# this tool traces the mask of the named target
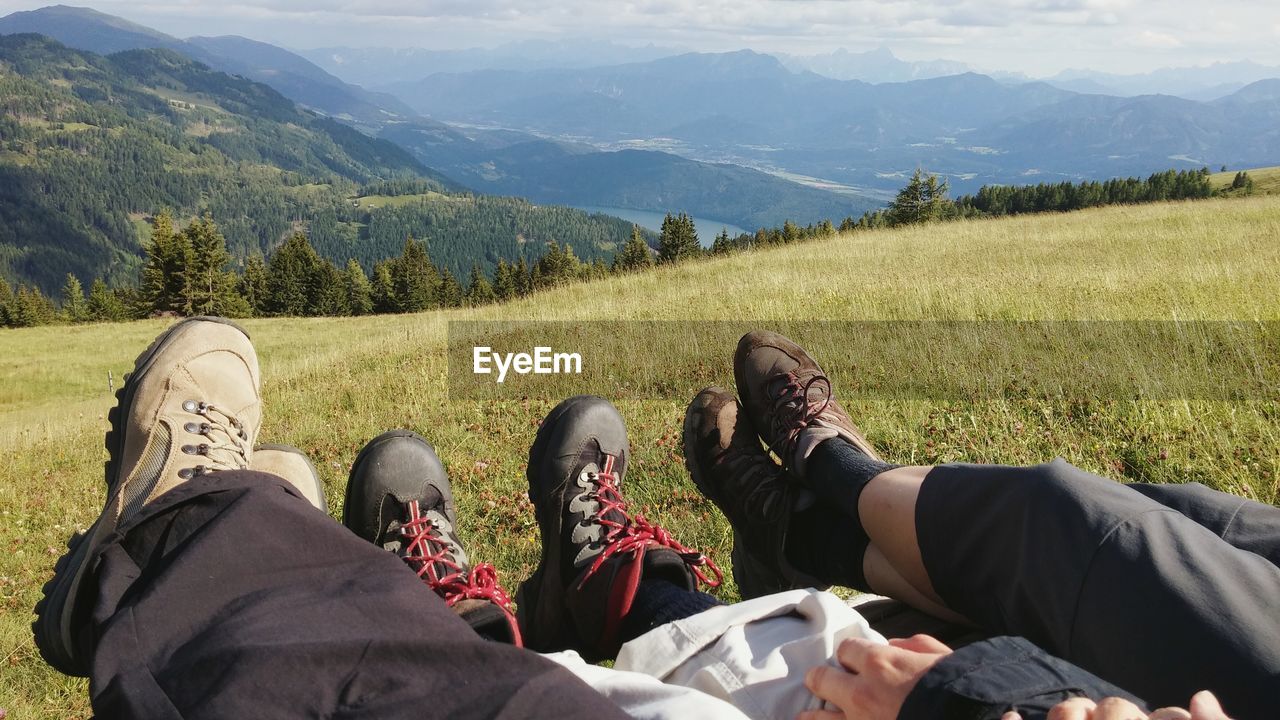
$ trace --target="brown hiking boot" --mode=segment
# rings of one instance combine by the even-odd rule
[[[253,450],[251,470],[272,474],[289,482],[310,504],[327,514],[328,510],[323,484],[314,465],[308,456],[300,449],[285,445],[266,444],[255,446]]]
[[[630,610],[642,579],[658,578],[692,591],[700,580],[712,588],[720,584],[720,570],[702,554],[677,542],[667,531],[629,512],[621,488],[630,451],[625,426],[617,410],[606,399],[577,395],[554,408],[540,427],[530,453],[527,473],[542,540],[542,558],[533,575],[518,589],[517,600],[518,615],[527,646],[542,653],[573,648],[591,662],[614,657],[619,649],[622,620]]]
[[[804,461],[816,446],[824,440],[839,436],[873,459],[880,458],[836,400],[830,380],[804,349],[780,334],[768,331],[752,331],[741,338],[734,357],[735,381],[744,409],[770,450],[781,459],[785,468],[797,478],[802,478]]]
[[[686,411],[683,434],[685,464],[699,490],[720,508],[734,529],[732,572],[744,600],[787,590],[810,587],[826,589],[829,585],[796,569],[783,554],[792,513],[805,491],[786,481],[784,471],[766,454],[754,429],[741,411],[741,406],[731,393],[718,387],[703,389],[693,400]]]
[[[92,574],[103,547],[116,529],[152,501],[190,479],[216,471],[248,468],[261,417],[259,363],[246,332],[222,318],[198,317],[184,320],[167,329],[138,359],[117,396],[117,405],[109,414],[111,428],[105,437],[109,458],[106,464],[107,497],[103,512],[86,533],[72,538],[55,568],[55,575],[44,587],[45,598],[36,606],[35,640],[46,662],[68,675],[88,675],[93,639],[87,625],[94,596]]]

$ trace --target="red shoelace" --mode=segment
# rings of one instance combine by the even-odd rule
[[[597,488],[593,496],[600,504],[599,512],[592,520],[605,528],[604,548],[582,578],[578,588],[585,586],[586,582],[603,564],[616,555],[630,553],[639,558],[644,550],[651,545],[658,545],[675,551],[687,565],[698,581],[710,588],[718,587],[723,579],[720,569],[708,558],[698,551],[683,545],[673,538],[667,530],[648,521],[642,516],[631,516],[617,486],[617,476],[613,473],[614,456],[605,455],[605,466],[591,477]],[[622,523],[608,518],[613,510],[623,517]],[[714,576],[714,580],[706,575],[704,568],[709,570]]]
[[[406,542],[399,555],[416,571],[419,577],[451,607],[462,600],[477,599],[493,602],[511,613],[512,599],[498,584],[495,566],[487,563],[476,564],[468,572],[454,560],[452,545],[444,538],[431,518],[421,514],[417,500],[407,503],[408,520],[398,530]],[[447,567],[447,573],[440,575],[439,566]]]

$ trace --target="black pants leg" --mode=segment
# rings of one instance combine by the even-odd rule
[[[98,638],[91,683],[92,706],[99,717],[194,718],[259,717],[412,718],[622,718],[626,715],[571,674],[537,654],[481,639],[397,558],[365,542],[293,494],[282,480],[259,472],[222,472],[194,480],[163,496],[119,533],[105,550],[98,571],[99,596],[92,621]]]
[[[1190,518],[1211,531],[1232,546],[1258,554],[1280,568],[1280,510],[1272,506],[1214,490],[1198,483],[1178,484],[1135,484],[1128,487]]]
[[[1209,689],[1218,694],[1228,712],[1239,718],[1270,717],[1280,706],[1280,568],[1257,553],[1233,547],[1214,530],[1130,487],[1082,471],[1062,461],[1030,468],[966,465],[939,466],[926,476],[916,509],[917,531],[925,566],[937,592],[950,606],[994,633],[1025,636],[1045,649],[1135,693],[1156,705],[1185,704],[1195,690]],[[1239,529],[1237,534],[1260,547],[1271,542],[1263,529]],[[1280,509],[1250,506],[1248,515],[1274,519]],[[1188,497],[1165,493],[1169,502],[1189,502]],[[1230,536],[1232,522],[1222,525]]]

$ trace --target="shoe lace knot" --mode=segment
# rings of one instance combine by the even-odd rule
[[[184,432],[204,437],[201,443],[183,445],[182,450],[185,454],[202,456],[208,459],[208,464],[182,470],[179,474],[186,479],[218,470],[241,470],[249,468],[250,440],[244,424],[233,412],[199,400],[186,400],[182,407],[185,412],[202,417],[202,421],[185,423]]]
[[[496,568],[492,564],[482,563],[468,569],[458,562],[456,547],[443,533],[438,523],[431,517],[422,513],[417,500],[406,503],[407,520],[397,530],[403,541],[398,553],[426,584],[451,607],[463,600],[474,599],[490,601],[509,611],[512,606],[512,598],[498,585]]]
[[[710,588],[718,587],[723,581],[722,573],[715,563],[699,551],[681,544],[665,529],[638,515],[631,515],[618,487],[618,478],[614,471],[614,457],[606,455],[605,466],[598,471],[587,474],[588,479],[595,487],[590,496],[599,502],[599,511],[587,520],[603,527],[606,533],[601,541],[604,547],[578,583],[580,589],[610,558],[631,553],[637,560],[648,547],[659,546],[672,550],[682,559],[698,581]],[[708,570],[714,578],[707,575]]]
[[[833,398],[831,382],[826,375],[819,373],[803,378],[793,373],[788,373],[778,383],[772,399],[773,403],[771,417],[773,444],[767,449],[782,458],[785,464],[790,464],[790,460],[801,432],[826,411]],[[816,388],[822,392],[819,398],[810,399],[811,391]]]

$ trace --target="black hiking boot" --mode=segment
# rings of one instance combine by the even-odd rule
[[[344,505],[343,523],[358,536],[400,556],[423,581],[482,636],[519,646],[522,642],[508,594],[498,585],[495,567],[487,563],[471,566],[456,533],[456,511],[447,474],[433,447],[425,439],[408,430],[392,430],[373,439],[359,453],[351,469]]]
[[[621,644],[620,629],[642,579],[662,579],[692,591],[700,580],[711,588],[720,585],[720,570],[700,553],[678,543],[663,529],[629,513],[621,489],[629,454],[629,445],[623,420],[615,408],[601,397],[579,396],[564,401],[551,412],[541,426],[530,452],[527,474],[542,541],[542,557],[534,574],[520,587],[517,597],[519,619],[528,647],[541,652],[574,649],[590,662],[615,657]]]

